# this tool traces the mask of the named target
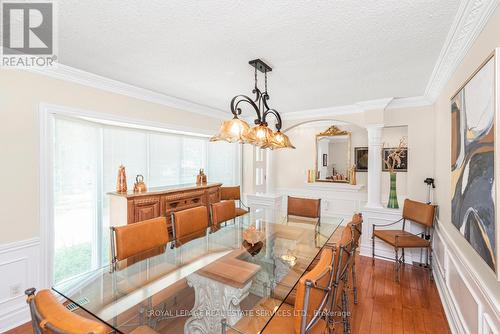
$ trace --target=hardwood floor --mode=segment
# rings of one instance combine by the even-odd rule
[[[371,258],[358,256],[357,261],[358,305],[353,305],[351,296],[350,301],[352,314],[351,323],[352,334],[377,333],[405,333],[423,334],[436,333],[441,334],[450,332],[441,302],[434,282],[430,282],[426,269],[405,265],[401,272],[401,284],[394,281],[393,263],[376,259],[375,266],[372,266]],[[31,334],[32,330],[28,323],[5,333],[10,334]],[[160,332],[165,333],[171,332],[173,328],[171,323],[167,328],[163,327]],[[182,327],[180,323],[175,329],[174,332],[182,332]],[[337,326],[337,333],[342,333],[341,326]]]
[[[401,279],[399,284],[394,281],[394,271],[392,262],[376,260],[373,267],[371,258],[358,256],[357,261],[358,305],[353,305],[351,296],[351,309],[353,314],[351,320],[352,334],[371,333],[413,333],[417,334],[426,333],[450,333],[448,325],[435,283],[430,281],[428,273],[425,269],[408,265],[404,266],[401,273]]]

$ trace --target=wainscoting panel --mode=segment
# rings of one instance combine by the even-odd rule
[[[38,238],[34,238],[7,244],[0,245],[0,333],[20,325],[28,321],[30,316],[26,302],[24,292],[27,288],[34,287],[39,288],[40,259],[39,258],[40,242]]]
[[[468,250],[460,249],[442,224],[438,221],[436,225],[433,242],[434,254],[433,269],[437,287],[449,322],[451,331],[455,333],[476,333],[483,334],[500,333],[500,312],[499,297],[485,289],[484,279],[475,272],[468,263],[463,253]]]
[[[448,263],[447,280],[447,286],[450,290],[452,299],[457,307],[463,321],[463,323],[469,333],[478,333],[478,321],[479,317],[478,312],[479,305],[477,299],[471,294],[471,290],[467,286],[463,279],[463,275],[459,271],[456,264],[451,257]]]

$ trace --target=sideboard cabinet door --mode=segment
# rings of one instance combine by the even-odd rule
[[[155,197],[157,198],[143,199],[134,201],[134,222],[138,222],[158,217],[160,216],[160,202],[159,197]]]

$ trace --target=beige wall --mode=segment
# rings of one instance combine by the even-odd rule
[[[450,142],[451,124],[450,99],[455,93],[492,52],[495,48],[500,47],[500,6],[489,20],[487,25],[477,39],[468,53],[442,91],[435,105],[436,150],[435,157],[436,199],[439,206],[439,212],[440,228],[445,229],[462,252],[461,257],[472,266],[470,270],[477,273],[484,281],[485,288],[493,292],[493,296],[496,303],[500,303],[500,284],[491,270],[451,223],[451,195],[450,172],[451,159]],[[497,193],[497,206],[500,204]],[[497,229],[500,227],[497,221]]]
[[[0,70],[0,114],[2,122],[0,133],[0,172],[2,186],[0,192],[0,244],[39,236],[40,227],[39,222],[39,134],[38,111],[40,102],[116,115],[128,118],[194,128],[216,130],[220,123],[219,120],[116,94],[24,71],[10,70]]]

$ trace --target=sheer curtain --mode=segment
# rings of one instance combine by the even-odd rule
[[[240,184],[240,145],[225,143],[211,143],[206,136],[192,136],[140,129],[128,126],[114,126],[71,118],[61,118],[57,116],[55,121],[54,142],[54,246],[55,250],[54,267],[54,281],[59,282],[107,264],[109,260],[109,216],[107,192],[115,191],[118,166],[122,164],[126,167],[128,189],[132,190],[136,175],[142,174],[148,187],[194,183],[200,168],[205,169],[209,182],[220,182],[227,185]]]

